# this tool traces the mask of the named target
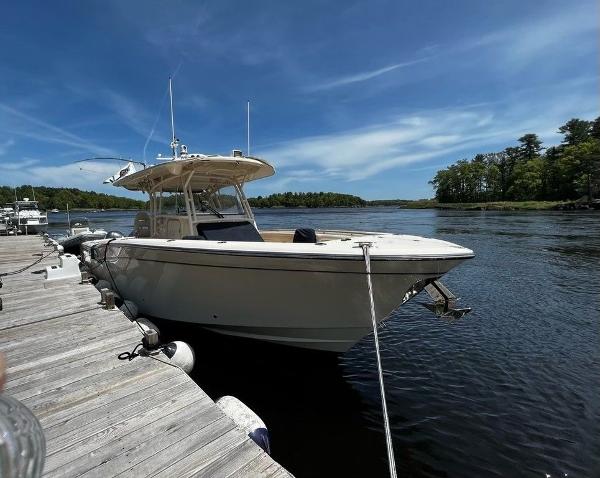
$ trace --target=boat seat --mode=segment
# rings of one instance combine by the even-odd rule
[[[232,241],[255,242],[265,242],[256,228],[250,221],[231,221],[231,222],[197,223],[198,236],[185,236],[183,239],[219,241]]]
[[[293,239],[293,243],[316,243],[317,239],[315,230],[310,228],[300,228],[295,230]]]

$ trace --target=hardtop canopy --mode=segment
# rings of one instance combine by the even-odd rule
[[[253,157],[241,157],[192,154],[182,158],[167,161],[124,176],[114,181],[113,185],[125,188],[129,190],[150,192],[154,191],[177,192],[182,190],[183,185],[187,183],[192,191],[201,191],[216,185],[235,185],[271,176],[275,172],[273,166],[261,159]]]

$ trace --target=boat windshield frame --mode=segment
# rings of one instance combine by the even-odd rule
[[[250,221],[256,225],[254,215],[243,189],[243,183],[234,182],[230,179],[219,177],[211,178],[210,186],[197,190],[192,187],[192,180],[197,171],[192,171],[181,176],[180,187],[173,191],[171,186],[164,192],[161,182],[155,183],[151,189],[147,191],[149,198],[150,231],[151,237],[164,237],[165,233],[161,224],[166,221],[179,221],[183,218],[178,204],[174,212],[167,211],[165,203],[166,194],[175,195],[177,201],[181,196],[185,212],[188,234],[180,233],[181,236],[196,235],[196,227],[198,223],[236,221]],[[223,188],[232,188],[235,193],[238,210],[237,213],[231,213],[215,208],[210,202]],[[207,199],[203,209],[202,204],[198,199],[200,195],[204,195]],[[172,177],[168,180],[172,184]]]
[[[13,204],[15,205],[15,210],[19,211],[24,210],[38,210],[39,212],[39,206],[38,201],[17,201]]]

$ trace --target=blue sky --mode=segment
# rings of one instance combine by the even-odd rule
[[[597,1],[404,1],[219,1],[91,1],[9,2],[3,6],[0,27],[0,184],[65,185],[119,194],[126,192],[100,183],[117,170],[120,164],[72,164],[75,160],[97,155],[116,155],[152,161],[158,153],[168,154],[170,127],[165,93],[170,73],[174,75],[176,135],[194,152],[223,153],[246,146],[245,100],[252,100],[251,153],[271,161],[278,171],[275,177],[247,185],[249,196],[284,191],[340,191],[368,198],[419,198],[433,195],[428,182],[437,170],[461,158],[510,146],[525,132],[537,132],[548,146],[561,141],[555,130],[572,116],[591,119],[599,115],[599,10]]]

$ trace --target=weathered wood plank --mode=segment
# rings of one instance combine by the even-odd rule
[[[193,473],[192,476],[227,477],[264,452],[255,444],[249,440],[244,440],[237,446],[228,453],[215,460],[205,467],[198,471]]]
[[[208,429],[200,428],[184,439],[176,442],[162,450],[159,454],[155,454],[125,470],[117,476],[153,476],[169,468],[172,464],[180,461],[185,457],[199,449],[201,449],[218,439],[227,433],[233,431],[235,426],[228,418],[221,414],[214,422],[210,423]],[[186,476],[174,474],[169,476]]]
[[[23,347],[31,347],[43,344],[46,341],[54,339],[57,335],[57,330],[62,334],[76,334],[87,335],[101,331],[118,324],[125,329],[131,329],[130,321],[123,316],[117,317],[115,311],[108,311],[100,308],[74,317],[73,315],[56,317],[51,320],[29,324],[16,328],[5,330],[0,335],[0,346],[5,353],[11,350]]]
[[[176,462],[154,474],[148,475],[153,477],[188,476],[198,475],[203,469],[222,456],[228,453],[248,438],[242,431],[236,428],[232,429],[208,443],[203,447],[195,450]]]
[[[122,452],[131,448],[141,441],[152,440],[156,437],[161,437],[170,430],[177,430],[181,424],[198,416],[204,412],[204,407],[211,408],[212,402],[205,400],[198,400],[192,392],[173,400],[169,405],[172,413],[164,414],[164,405],[146,411],[138,415],[114,424],[90,438],[77,442],[55,454],[47,456],[45,471],[50,472],[60,467],[60,476],[79,476],[106,462]],[[177,414],[173,412],[184,409],[186,414]]]
[[[33,337],[26,338],[24,342],[17,343],[14,349],[12,345],[5,347],[7,351],[11,350],[16,361],[24,361],[23,358],[28,359],[42,357],[48,355],[53,355],[58,351],[65,350],[83,345],[88,342],[98,341],[107,338],[112,335],[129,330],[133,330],[131,324],[126,319],[114,322],[110,320],[105,322],[102,329],[103,320],[97,316],[103,312],[101,308],[89,310],[83,314],[71,314],[74,315],[79,315],[81,321],[86,321],[86,316],[96,316],[96,325],[83,326],[79,328],[63,330],[56,328],[55,331],[62,330],[58,336],[55,332],[56,341],[43,336],[37,340]],[[52,327],[55,317],[42,322],[38,322],[40,334],[48,333],[48,329]],[[35,350],[22,346],[27,344],[35,346]],[[138,336],[141,340],[141,334],[139,331]],[[73,320],[77,320],[76,316]]]
[[[87,396],[83,399],[61,410],[54,410],[53,413],[43,417],[39,417],[40,422],[45,429],[69,420],[93,410],[98,409],[100,413],[111,407],[113,403],[120,403],[121,399],[135,400],[140,391],[167,383],[172,378],[172,372],[166,369],[163,369],[145,376],[140,375],[131,380],[124,381],[114,384],[109,393],[101,393]]]
[[[78,429],[91,426],[90,423],[102,420],[111,421],[114,415],[133,414],[137,408],[146,408],[156,401],[163,401],[165,396],[175,393],[179,393],[192,385],[184,373],[173,376],[162,376],[160,380],[149,384],[149,388],[153,389],[153,393],[145,393],[137,387],[131,389],[131,393],[117,398],[109,403],[96,405],[93,401],[88,403],[87,407],[67,416],[46,424],[44,431],[47,440],[52,440]],[[98,428],[99,423],[94,423],[93,427]],[[146,386],[146,381],[141,384]]]
[[[98,352],[91,355],[82,355],[76,356],[68,361],[63,361],[59,364],[54,363],[48,364],[42,371],[41,367],[30,370],[33,373],[17,376],[10,374],[7,384],[8,389],[13,393],[17,393],[25,388],[25,386],[33,388],[39,380],[42,383],[57,379],[61,375],[68,375],[74,377],[80,377],[87,369],[92,368],[95,370],[95,363],[106,362],[108,358],[112,358],[129,349],[132,349],[136,341],[134,336],[129,335],[126,340],[122,340],[110,346],[104,347]]]
[[[274,476],[275,473],[279,466],[275,464],[270,456],[264,452],[261,452],[258,456],[227,476],[230,478],[244,478],[249,476],[258,478],[261,477]],[[286,473],[278,476],[290,476]]]
[[[114,456],[108,461],[91,470],[82,476],[114,476],[124,472],[132,476],[144,476],[138,469],[133,475],[131,471],[136,465],[144,463],[151,468],[157,466],[157,462],[164,463],[171,461],[170,455],[173,451],[178,452],[177,444],[191,440],[198,448],[199,442],[194,438],[196,434],[208,435],[219,427],[218,423],[225,422],[226,418],[214,407],[208,406],[194,417],[173,416],[174,425],[166,430],[160,440],[147,440],[141,441],[123,453]]]
[[[131,337],[124,334],[118,334],[120,335],[110,336],[98,341],[83,345],[79,345],[75,348],[68,349],[52,355],[42,357],[32,356],[29,360],[19,363],[14,362],[12,355],[7,355],[8,369],[8,376],[9,384],[13,377],[18,377],[35,373],[36,370],[44,370],[48,368],[53,368],[83,355],[100,352],[107,348],[123,343],[123,339],[127,337],[127,344],[131,343]],[[129,347],[128,345],[124,345],[125,352]],[[133,332],[127,332],[128,335]]]

